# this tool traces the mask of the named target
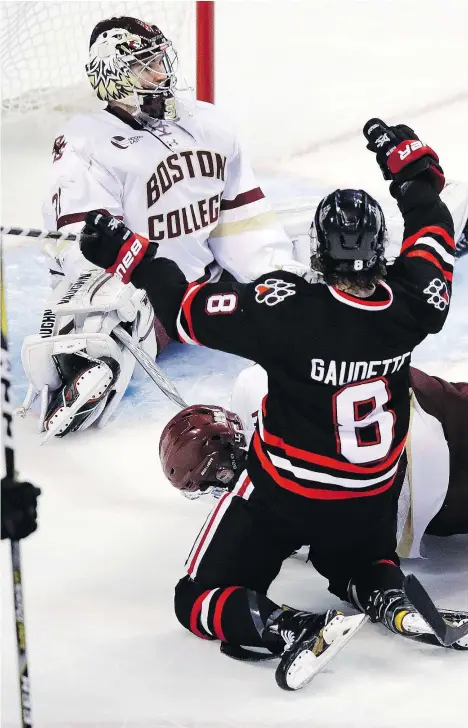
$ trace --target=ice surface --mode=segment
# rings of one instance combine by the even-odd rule
[[[228,727],[367,728],[465,727],[468,655],[409,642],[369,623],[310,686],[295,695],[278,691],[270,665],[244,665],[219,654],[218,645],[200,641],[179,627],[172,610],[173,587],[182,573],[183,562],[207,512],[209,501],[186,501],[163,480],[157,456],[158,434],[175,409],[146,377],[134,381],[115,418],[104,431],[87,432],[40,446],[34,420],[16,421],[17,459],[21,475],[41,485],[40,530],[22,544],[26,617],[34,722],[39,728],[69,726],[224,728]],[[413,124],[438,150],[449,176],[467,179],[468,153],[464,140],[468,123],[465,76],[456,70],[461,51],[463,5],[452,2],[412,3],[411,13],[398,15],[408,3],[334,2],[326,3],[291,3],[287,5],[310,44],[323,67],[315,72],[313,89],[308,75],[302,76],[301,91],[316,103],[316,128],[307,135],[306,123],[313,128],[314,110],[293,108],[277,134],[292,135],[297,126],[299,141],[311,153],[284,160],[274,175],[264,173],[261,184],[278,205],[292,198],[306,201],[334,185],[362,185],[380,196],[388,194],[359,136],[347,133],[373,113]],[[39,140],[15,126],[2,138],[3,220],[9,224],[40,225],[40,201],[49,158]],[[26,387],[19,359],[21,339],[36,328],[47,291],[46,266],[34,244],[6,250],[9,325],[16,401],[20,402]],[[244,361],[208,350],[172,345],[159,361],[190,404],[199,401],[229,405],[229,387]],[[456,267],[452,310],[442,334],[428,339],[415,353],[414,362],[454,380],[468,380],[467,284],[468,258]],[[468,609],[468,537],[427,538],[428,559],[405,563],[407,569],[415,572],[442,606]],[[340,605],[326,590],[324,580],[299,557],[289,560],[271,590],[272,598],[300,607],[320,609]],[[2,652],[3,726],[19,725],[14,633],[7,545],[1,547],[3,599]],[[270,13],[249,3],[249,42],[243,41],[249,59],[272,68],[286,62],[279,53],[267,52],[267,34],[281,38],[279,5],[261,3]],[[236,116],[259,137],[258,120],[262,105],[250,119],[248,103]],[[263,90],[246,76],[237,92],[253,99]],[[274,100],[277,109],[289,111],[287,76]],[[444,53],[435,53],[438,12],[443,32]],[[410,36],[414,47],[403,63],[398,55]],[[246,17],[246,4],[237,4],[231,23]],[[391,42],[382,35],[371,36],[372,29],[389,27]],[[265,109],[271,109],[272,87],[263,89]],[[295,46],[286,48],[287,64],[295,58]],[[404,80],[413,70],[418,84]],[[39,138],[54,137],[48,127]],[[307,57],[301,45],[301,69]],[[292,151],[282,138],[283,151]]]

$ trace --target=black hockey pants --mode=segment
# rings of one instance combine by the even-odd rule
[[[357,596],[362,606],[367,603],[370,593],[376,589],[400,588],[403,576],[396,553],[396,514],[398,494],[391,490],[379,495],[347,501],[309,501],[299,496],[293,496],[297,501],[297,512],[293,518],[273,509],[269,500],[254,487],[247,475],[242,475],[233,492],[223,495],[208,517],[197,538],[186,562],[187,575],[178,582],[175,592],[175,612],[182,625],[201,638],[216,639],[239,645],[265,645],[264,634],[268,619],[280,607],[266,596],[272,582],[278,574],[285,559],[304,544],[310,547],[309,558],[315,568],[329,580],[329,590],[344,600],[348,600],[347,591],[350,580],[357,584]]]

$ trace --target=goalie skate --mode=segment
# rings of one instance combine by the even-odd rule
[[[108,356],[101,359],[85,359],[84,365],[71,381],[65,384],[56,394],[50,404],[44,423],[46,433],[43,442],[45,442],[53,436],[62,437],[71,432],[77,431],[86,420],[97,418],[105,405],[107,395],[119,372],[119,365]]]
[[[324,614],[316,615],[316,619],[310,619],[305,622],[299,635],[288,644],[287,634],[281,633],[287,645],[275,674],[276,681],[279,687],[285,690],[298,690],[310,682],[313,678],[345,645],[362,626],[367,619],[366,615],[345,616],[335,610],[329,610]]]

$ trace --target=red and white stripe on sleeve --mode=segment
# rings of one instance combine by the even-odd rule
[[[191,308],[193,300],[198,292],[205,284],[201,284],[194,282],[188,285],[187,290],[183,298],[176,323],[178,336],[181,342],[193,345],[202,346],[194,333],[192,319]]]
[[[455,242],[452,236],[442,227],[435,225],[431,225],[422,228],[415,234],[407,238],[403,243],[400,255],[410,258],[421,258],[426,260],[436,266],[447,282],[451,282],[453,277],[454,254],[455,250]]]

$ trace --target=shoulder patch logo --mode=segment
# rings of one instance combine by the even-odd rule
[[[53,163],[54,163],[62,158],[64,150],[67,144],[65,137],[61,135],[54,140],[53,148],[52,152],[53,158]]]
[[[296,295],[295,284],[279,279],[270,278],[261,283],[257,284],[255,287],[256,294],[255,299],[258,303],[264,303],[269,306],[273,306],[279,303],[289,296]]]
[[[432,305],[439,310],[444,310],[449,304],[450,299],[445,281],[435,277],[424,290],[423,292],[428,295],[428,303]]]

